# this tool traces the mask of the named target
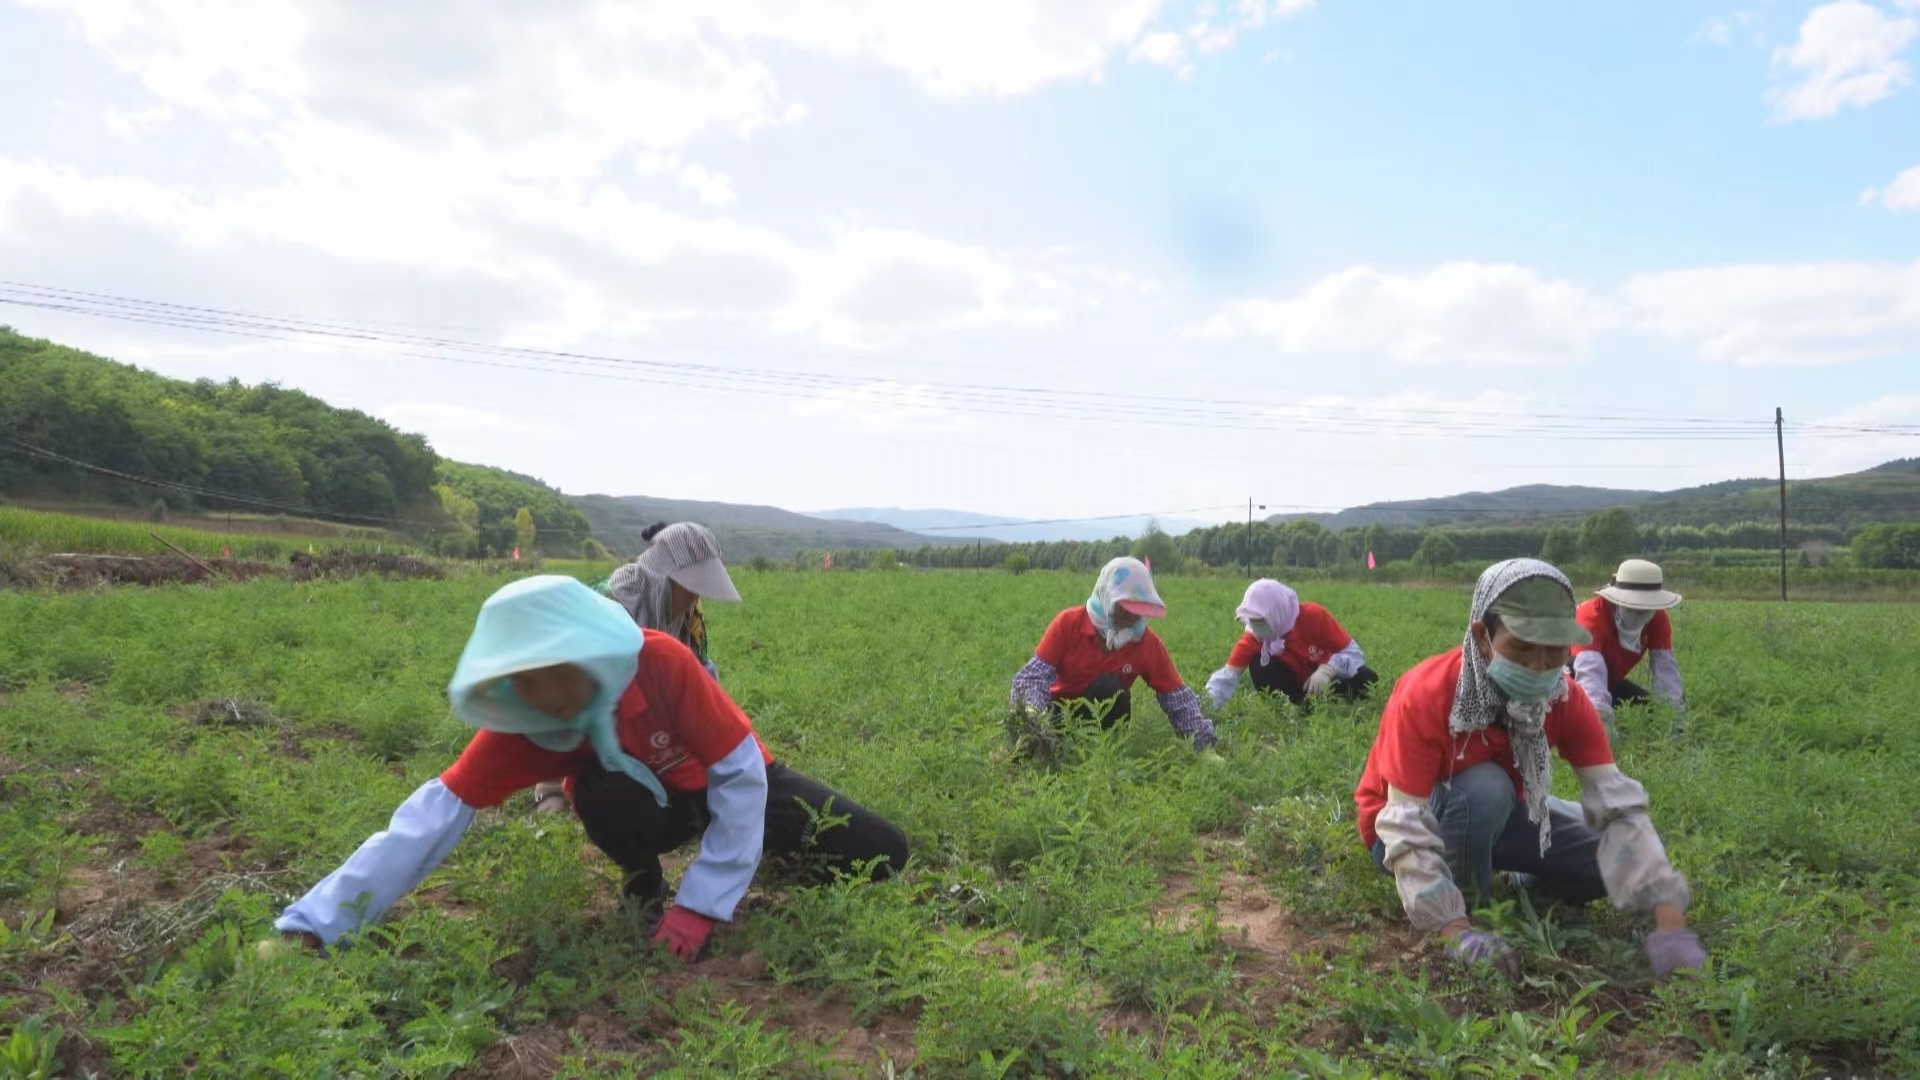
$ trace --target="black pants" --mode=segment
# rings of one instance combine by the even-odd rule
[[[1076,695],[1056,695],[1053,700],[1053,710],[1056,718],[1070,717],[1082,721],[1096,717],[1103,703],[1110,703],[1098,720],[1103,729],[1110,729],[1119,723],[1130,719],[1131,709],[1130,680],[1114,674],[1103,674],[1092,682],[1085,691]]]
[[[1647,690],[1636,683],[1624,679],[1610,686],[1610,694],[1616,707],[1623,705],[1649,702],[1651,695]]]
[[[1307,697],[1304,682],[1296,676],[1292,668],[1276,659],[1264,664],[1254,663],[1248,670],[1255,688],[1262,691],[1285,694],[1295,705],[1306,705]],[[1363,665],[1350,677],[1335,677],[1329,691],[1345,701],[1356,701],[1367,696],[1379,677],[1370,667]]]
[[[909,855],[907,839],[897,826],[818,782],[776,761],[766,767],[768,788],[763,854],[796,857],[818,879],[827,879],[832,871],[849,871],[857,863],[880,857],[872,875],[879,881],[903,869]],[[670,793],[667,807],[661,807],[647,788],[623,773],[610,773],[591,760],[574,777],[573,804],[589,839],[625,871],[624,894],[646,902],[665,898],[665,882],[659,856],[683,846],[699,834],[711,820],[705,792]],[[821,812],[846,821],[815,833],[813,814]]]

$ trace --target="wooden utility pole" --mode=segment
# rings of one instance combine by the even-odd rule
[[[1254,502],[1253,498],[1249,496],[1247,529],[1243,543],[1243,574],[1247,577],[1251,576],[1250,564],[1253,529],[1253,512]]]
[[[1776,429],[1779,469],[1780,549],[1780,596],[1783,601],[1788,600],[1787,579],[1787,510],[1785,464],[1784,459],[1784,425],[1783,412],[1780,407],[1776,407]]]

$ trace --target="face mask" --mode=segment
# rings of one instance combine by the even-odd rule
[[[1657,612],[1624,608],[1616,608],[1616,623],[1620,629],[1630,635],[1636,635],[1648,625]]]
[[[1512,661],[1496,653],[1488,666],[1488,675],[1510,699],[1520,702],[1535,703],[1547,701],[1562,684],[1563,674],[1560,668],[1538,671]]]
[[[1146,621],[1142,619],[1125,628],[1115,628],[1107,632],[1106,639],[1109,651],[1117,650],[1142,638],[1147,628]]]
[[[1271,628],[1267,621],[1259,619],[1248,620],[1247,627],[1248,631],[1261,641],[1270,641],[1273,636]]]

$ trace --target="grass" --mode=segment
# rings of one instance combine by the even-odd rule
[[[167,545],[154,540],[155,535],[178,548],[201,558],[217,558],[228,552],[236,559],[283,563],[291,553],[310,549],[409,552],[415,549],[368,530],[342,526],[332,536],[316,536],[310,531],[290,530],[285,534],[216,531],[211,520],[203,527],[131,522],[0,505],[0,549],[28,549],[46,553],[105,553],[139,555],[168,555]]]
[[[523,801],[485,815],[445,866],[390,916],[377,940],[335,956],[260,961],[249,951],[279,906],[337,863],[467,740],[441,695],[479,602],[503,579],[476,575],[437,582],[347,581],[0,595],[0,1078],[43,1075],[767,1076],[1158,1076],[1910,1075],[1920,1067],[1920,825],[1902,809],[1920,754],[1910,703],[1920,694],[1920,610],[1904,606],[1688,601],[1675,622],[1692,707],[1684,737],[1654,709],[1624,717],[1621,764],[1651,790],[1656,824],[1695,891],[1693,918],[1715,959],[1705,977],[1651,986],[1632,920],[1605,908],[1540,913],[1509,904],[1493,915],[1526,954],[1528,979],[1514,987],[1451,967],[1405,926],[1390,884],[1359,849],[1350,799],[1379,705],[1295,709],[1242,691],[1221,719],[1224,772],[1198,765],[1143,693],[1131,726],[1078,739],[1062,765],[1045,770],[1008,757],[1001,722],[1009,680],[1054,611],[1082,599],[1091,575],[966,573],[813,574],[736,572],[747,603],[709,611],[721,678],[778,754],[904,825],[918,866],[897,884],[794,888],[766,879],[702,963],[687,971],[655,954],[614,903],[614,873],[571,822],[529,821]],[[1465,592],[1328,583],[1304,588],[1340,616],[1387,678],[1460,639]],[[1220,577],[1162,581],[1173,615],[1159,626],[1189,682],[1200,683],[1231,646],[1240,580]]]

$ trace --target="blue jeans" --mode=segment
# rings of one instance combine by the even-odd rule
[[[1431,795],[1430,808],[1438,820],[1450,876],[1471,905],[1484,905],[1491,900],[1493,874],[1498,870],[1522,875],[1522,884],[1540,898],[1582,904],[1607,896],[1598,862],[1599,836],[1586,826],[1581,808],[1570,800],[1548,798],[1552,844],[1544,855],[1540,852],[1538,826],[1531,820],[1509,774],[1498,765],[1487,761],[1438,784]],[[1384,871],[1385,842],[1376,841],[1372,853],[1376,864]]]

